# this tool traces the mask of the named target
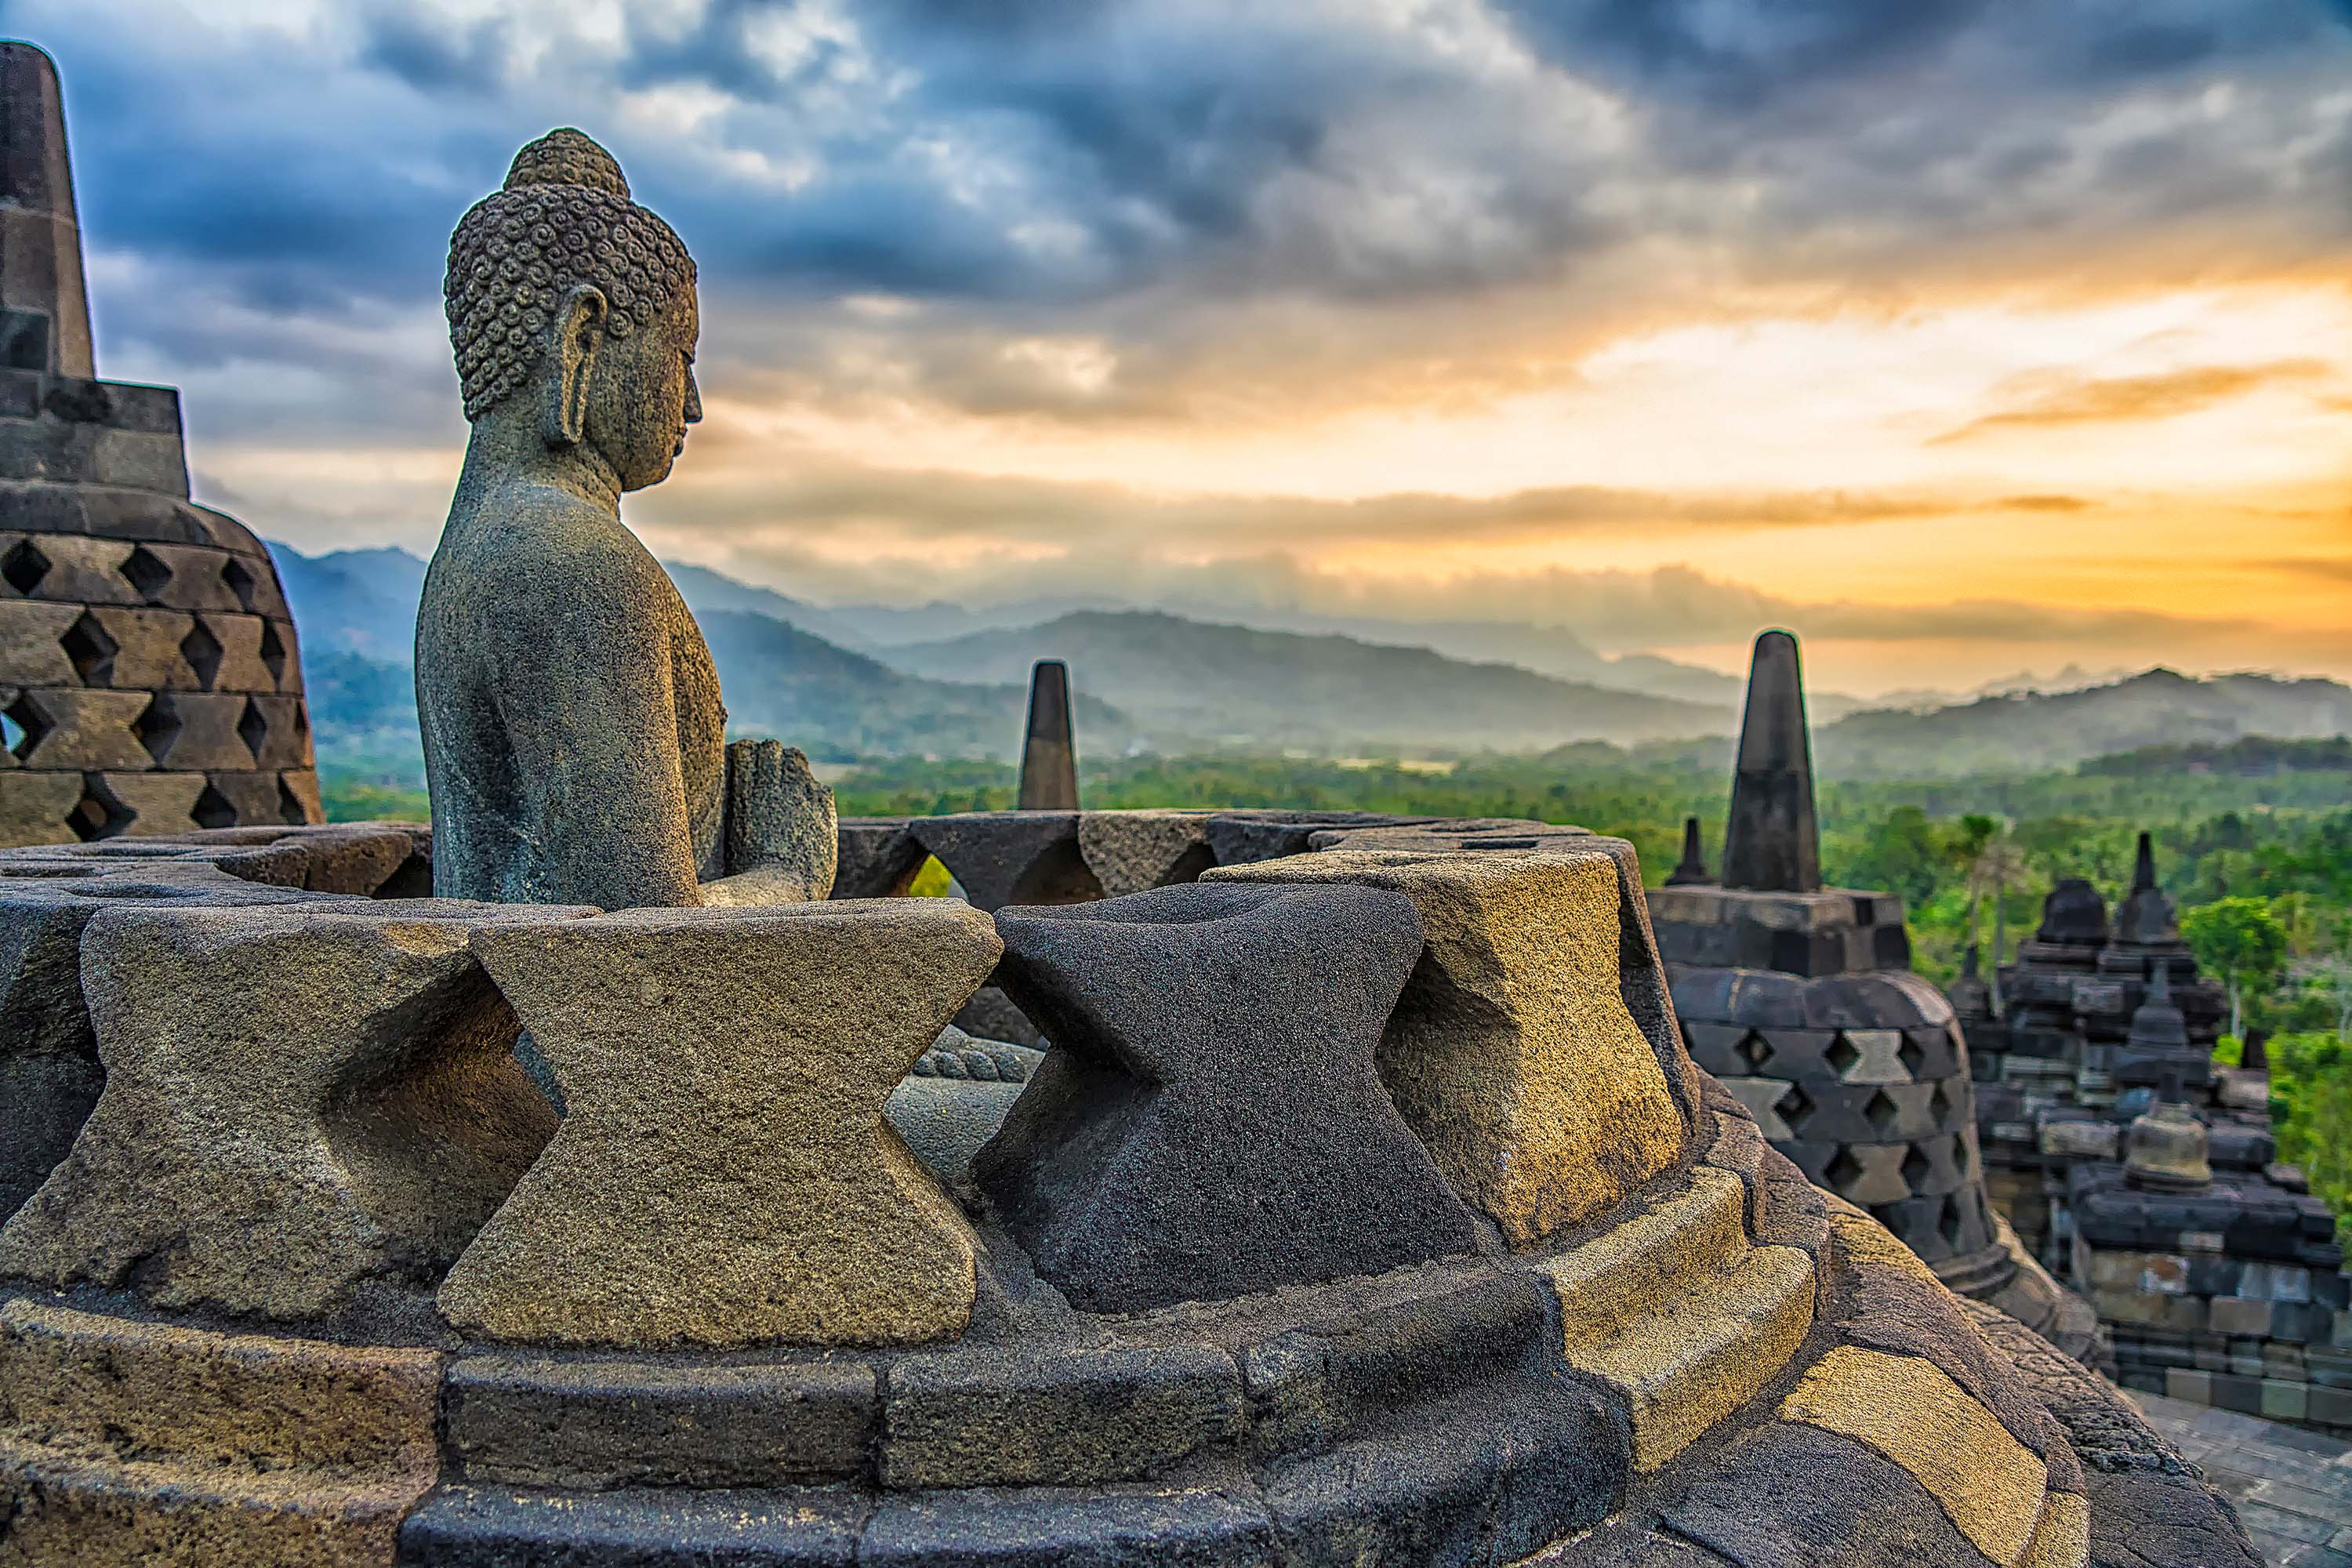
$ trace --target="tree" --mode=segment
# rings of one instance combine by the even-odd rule
[[[1996,928],[1992,962],[1988,965],[1990,1003],[1996,1017],[2005,1012],[1999,971],[2006,957],[2006,898],[2009,889],[2022,882],[2028,870],[2023,851],[2010,836],[2006,825],[1990,824],[1990,819],[1972,816],[1964,820],[1969,835],[1978,837],[1978,849],[1969,869],[1969,941],[1976,942],[1976,907],[1989,889],[1993,899]],[[1978,837],[1975,824],[1984,822],[1992,829]]]
[[[2275,982],[2288,953],[2288,933],[2263,899],[2233,895],[2189,910],[2180,921],[2182,933],[2203,967],[2223,979],[2231,1003],[2231,1034],[2241,1035],[2244,997],[2250,992],[2264,991]]]

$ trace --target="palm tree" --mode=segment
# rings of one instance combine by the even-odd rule
[[[1977,906],[1988,889],[1994,901],[1996,931],[1991,964],[1988,965],[1990,1006],[1994,1016],[2001,1016],[2004,1011],[2000,975],[2006,951],[2006,925],[2005,893],[2008,886],[2024,881],[2027,868],[2023,853],[2009,836],[2009,823],[2003,822],[1995,835],[1986,839],[1969,869],[1970,942],[1977,938]]]

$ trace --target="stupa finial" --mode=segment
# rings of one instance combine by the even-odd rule
[[[1078,794],[1066,667],[1061,660],[1040,660],[1034,665],[1017,802],[1017,809],[1064,811],[1078,810]]]
[[[2147,831],[2140,831],[2137,835],[2134,877],[2131,891],[2135,893],[2153,891],[2157,887],[2152,847],[2152,835]]]
[[[1712,879],[1703,853],[1700,819],[1695,816],[1685,818],[1681,859],[1665,879],[1668,886],[1706,884]]]
[[[0,41],[0,366],[85,379],[95,379],[91,329],[58,75],[51,58],[32,43]]]
[[[1755,645],[1724,847],[1721,882],[1727,889],[1811,893],[1821,888],[1817,819],[1799,648],[1795,637],[1783,629],[1759,635]]]

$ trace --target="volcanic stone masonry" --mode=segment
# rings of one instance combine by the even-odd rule
[[[2047,897],[2040,927],[1999,973],[2001,1011],[1972,963],[1954,994],[1974,1066],[1989,1189],[2026,1245],[2092,1301],[2113,1344],[2117,1376],[2126,1386],[2341,1433],[2352,1431],[2352,1295],[2331,1215],[2294,1168],[2276,1163],[2264,1068],[2214,1070],[2210,1056],[2227,1012],[2222,989],[2200,976],[2157,878],[2152,841],[2140,835],[2131,888],[2111,925],[2102,895],[2082,879],[2062,879]],[[2183,1151],[2165,1162],[2147,1158],[2148,1139],[2168,1135]]]
[[[1692,1057],[1743,1101],[1775,1144],[1815,1182],[1869,1210],[1957,1290],[1992,1301],[2076,1355],[2095,1361],[2102,1353],[2092,1312],[2027,1255],[1989,1205],[1981,1169],[1968,1051],[1947,998],[1911,969],[1902,905],[1895,895],[1822,888],[1804,696],[1796,638],[1774,630],[1757,640],[1727,822],[1723,884],[1708,885],[1695,822],[1686,826],[1683,863],[1648,900]]]
[[[0,845],[322,820],[295,630],[271,561],[256,537],[225,514],[192,504],[176,391],[97,380],[58,78],[49,58],[27,43],[0,43]]]
[[[1684,1046],[1632,846],[1568,826],[1306,813],[1031,811],[837,825],[829,847],[808,841],[830,806],[778,750],[732,771],[763,804],[710,838],[782,857],[790,902],[627,909],[434,899],[436,834],[421,826],[247,826],[0,849],[0,1561],[80,1568],[816,1568],[1280,1564],[1284,1568],[2253,1568],[2237,1517],[2111,1387],[2000,1313],[1962,1299],[1864,1210],[1816,1188]],[[1939,1215],[1962,1186],[1983,1239],[1960,1051],[1912,976],[1848,973],[1886,934],[1838,894],[1788,952],[1808,975],[1862,982],[1801,1043],[1898,1117],[1960,1117],[1930,1163]],[[1736,858],[1779,878],[1808,858],[1773,837],[1811,821],[1801,720],[1757,727],[1775,805]],[[614,193],[619,173],[583,136],[561,132],[525,150],[526,187]],[[1042,1054],[948,1026],[993,973],[1055,1039]],[[644,848],[602,798],[546,805],[584,867]],[[500,337],[477,413],[566,353],[545,317]],[[1721,891],[1748,924],[1777,934],[1823,895]],[[2177,1119],[2136,1133],[2142,1175],[2194,1175]],[[606,427],[658,431],[692,403],[672,379]],[[971,899],[898,898],[928,850]],[[1801,715],[1791,647],[1767,710]],[[1815,1028],[1810,1003],[1759,1026]]]

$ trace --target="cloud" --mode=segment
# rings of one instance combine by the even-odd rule
[[[1931,445],[1958,442],[2012,429],[2096,423],[2162,420],[2199,411],[2270,386],[2323,379],[2332,373],[2327,363],[2314,359],[2293,359],[2252,365],[2192,367],[2137,376],[2095,379],[2070,377],[2017,405],[1981,416],[1933,438]]]

